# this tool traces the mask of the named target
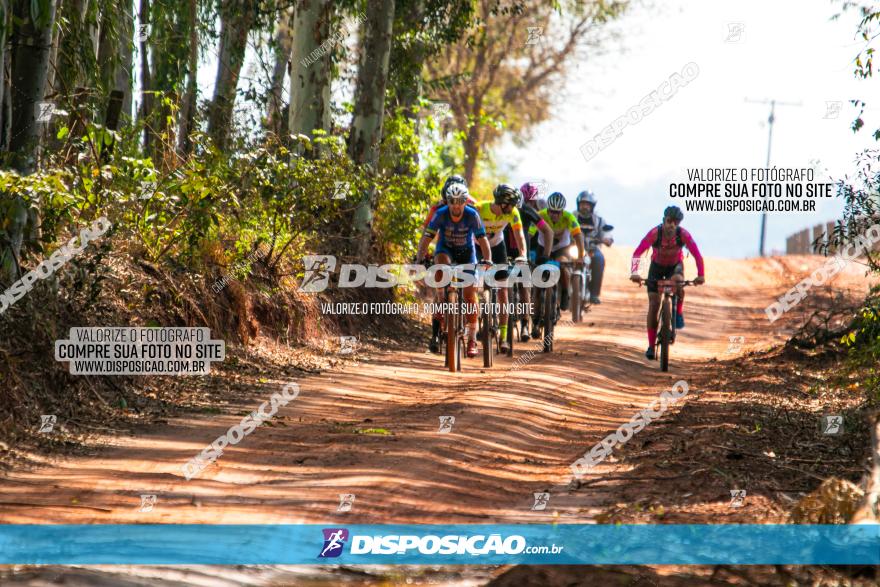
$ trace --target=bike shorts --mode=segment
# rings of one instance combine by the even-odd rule
[[[497,245],[491,247],[491,262],[498,264],[507,265],[508,261],[508,257],[505,242],[502,242]],[[509,271],[505,268],[504,270],[498,270],[495,274],[495,280],[502,281],[507,279],[509,275]],[[478,258],[482,261],[482,252],[478,250]]]
[[[680,262],[674,265],[661,265],[651,260],[648,273],[648,280],[664,280],[669,279],[675,274],[684,275],[683,264]],[[647,286],[648,293],[659,293],[658,287],[656,281],[652,282],[648,281]]]
[[[553,260],[558,260],[562,257],[568,255],[568,247],[563,247],[551,252],[550,258]]]
[[[450,264],[454,265],[463,264],[475,264],[476,261],[473,248],[471,247],[453,248],[441,247],[437,246],[434,254],[435,262],[439,254],[446,254],[450,259]]]

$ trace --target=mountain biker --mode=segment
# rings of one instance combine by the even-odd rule
[[[418,246],[417,262],[422,262],[426,255],[429,244],[437,234],[438,241],[435,251],[435,263],[445,265],[476,264],[475,244],[479,245],[484,259],[491,259],[491,251],[484,226],[477,211],[472,207],[466,205],[469,193],[462,185],[453,185],[447,191],[447,205],[438,209],[425,229]],[[476,333],[477,329],[477,313],[468,310],[467,315],[468,328],[467,356],[472,358],[477,355]],[[477,295],[474,285],[464,287],[464,298],[470,308],[475,308],[477,303]],[[432,335],[430,346],[432,352],[437,352],[439,328]],[[434,281],[439,281],[440,277],[439,271]]]
[[[547,208],[539,212],[539,216],[545,220],[553,232],[554,238],[550,256],[554,260],[561,262],[570,260],[567,253],[573,237],[578,250],[578,265],[584,257],[584,250],[582,234],[576,216],[565,209],[567,201],[561,192],[555,192],[547,198]],[[569,285],[570,274],[567,267],[562,266],[560,284],[561,293],[560,300],[560,308],[564,311],[568,309]],[[538,234],[538,246],[544,246],[546,242],[542,234]],[[534,225],[531,230],[535,234],[538,228]],[[537,331],[533,328],[532,336],[538,336]]]
[[[431,207],[422,225],[422,230],[426,229],[436,213],[440,208],[446,205],[446,198],[452,188],[455,191],[462,187],[467,198],[467,206],[473,206],[477,201],[469,194],[465,179],[459,175],[451,175],[446,180],[441,190],[441,199]],[[441,314],[435,314],[432,318],[432,335],[431,342],[429,346],[431,352],[435,353],[439,352],[439,337]],[[442,302],[442,291],[438,288],[435,292],[435,297],[434,301],[438,304]]]
[[[516,188],[506,184],[498,184],[493,192],[494,201],[478,202],[475,207],[479,213],[486,230],[491,251],[491,262],[499,264],[504,264],[506,268],[496,271],[495,280],[501,284],[498,293],[498,302],[501,306],[499,329],[502,353],[510,349],[507,340],[508,314],[506,306],[508,299],[508,293],[506,284],[509,273],[506,267],[508,262],[507,249],[504,239],[504,231],[506,227],[510,227],[518,249],[525,251],[526,247],[524,234],[519,212],[516,207],[519,202],[520,194]],[[522,263],[526,260],[525,255],[516,257],[515,262]],[[478,254],[480,260],[488,258]]]
[[[693,282],[697,285],[704,283],[704,261],[694,240],[690,233],[680,226],[684,214],[678,206],[669,206],[664,210],[662,223],[649,231],[634,251],[631,266],[631,280],[638,283],[641,279],[638,270],[641,255],[646,252],[649,247],[653,248],[649,270],[647,287],[649,300],[647,319],[647,333],[649,345],[645,355],[650,360],[655,359],[654,347],[656,340],[660,302],[660,296],[656,280],[671,279],[675,281],[684,281],[682,248],[686,247],[692,254],[696,263],[698,276]],[[679,287],[677,307],[675,309],[675,328],[682,329],[685,325],[683,315],[684,287]]]
[[[594,193],[588,190],[584,190],[578,195],[576,200],[578,220],[588,251],[591,256],[590,303],[595,304],[600,304],[600,295],[604,272],[605,264],[604,256],[600,248],[599,243],[609,246],[613,243],[613,239],[610,235],[610,231],[603,229],[606,225],[603,218],[597,215],[595,211],[597,200]]]
[[[509,226],[505,229],[505,239],[508,249],[508,255],[514,257],[526,255],[534,265],[543,264],[549,258],[553,239],[553,234],[552,230],[543,218],[538,214],[536,201],[539,191],[537,185],[528,181],[519,188],[521,196],[518,206],[524,234],[527,238],[527,251],[520,252]],[[531,312],[522,318],[521,330],[523,343],[530,339],[530,328],[528,322],[532,317]],[[531,287],[522,287],[522,302],[526,308],[530,307],[531,301]],[[542,234],[545,244],[541,248],[537,244],[537,233]],[[536,226],[538,231],[535,235],[530,235],[531,226]]]

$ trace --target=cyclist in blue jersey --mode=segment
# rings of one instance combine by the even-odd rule
[[[484,225],[479,214],[474,208],[466,206],[467,195],[451,189],[447,196],[447,205],[439,208],[424,231],[418,247],[417,263],[425,258],[429,245],[435,235],[439,235],[435,251],[435,263],[448,265],[469,264],[476,264],[476,244],[480,246],[483,259],[491,259],[491,252]],[[476,312],[467,312],[467,334],[468,338],[467,357],[474,357],[478,354],[476,339],[478,318]],[[475,308],[477,304],[477,294],[474,284],[464,288],[464,298],[470,308]],[[438,343],[439,332],[433,332],[431,342],[431,351]],[[439,274],[434,281],[439,280]]]

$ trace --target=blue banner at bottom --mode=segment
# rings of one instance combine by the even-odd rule
[[[801,565],[826,564],[880,565],[880,525],[419,525],[167,525],[0,525],[0,564],[414,564],[418,565],[505,564],[778,564]]]

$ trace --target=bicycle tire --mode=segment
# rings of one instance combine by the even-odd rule
[[[668,371],[669,361],[669,353],[671,330],[671,301],[667,298],[662,301],[660,316],[660,330],[659,334],[660,350],[660,367],[663,372]]]
[[[516,338],[515,331],[519,329],[520,323],[520,319],[516,309],[518,301],[518,292],[517,287],[515,284],[510,290],[508,296],[509,307],[512,311],[507,313],[507,340],[508,346],[507,355],[512,358],[513,352],[514,342]]]
[[[483,293],[484,306],[485,312],[481,313],[480,320],[481,320],[480,337],[483,348],[483,364],[484,368],[491,368],[493,364],[493,358],[495,339],[493,332],[493,319],[494,309],[491,303],[491,292],[485,291]],[[489,302],[486,302],[488,294]]]
[[[581,291],[582,283],[582,277],[573,273],[573,278],[571,281],[572,292],[571,293],[571,306],[572,322],[579,323],[582,321],[581,309],[582,299]]]
[[[556,309],[556,295],[555,297],[556,286],[546,289],[544,294],[543,311],[544,332],[543,341],[543,352],[546,353],[552,352],[553,346],[554,325]]]
[[[453,290],[447,293],[446,301],[448,305],[446,306],[447,310],[445,317],[446,331],[446,366],[450,372],[456,372],[458,369],[456,363],[456,355],[458,352],[458,337],[459,339],[458,325],[456,319],[456,312],[447,309],[454,306],[451,305],[456,303],[456,294]]]

